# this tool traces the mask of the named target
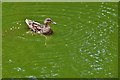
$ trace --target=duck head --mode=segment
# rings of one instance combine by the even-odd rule
[[[54,24],[55,24],[57,23],[51,20],[53,19],[47,18],[44,20],[44,24],[48,24],[47,25],[51,23]]]

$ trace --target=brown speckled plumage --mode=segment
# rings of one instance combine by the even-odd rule
[[[51,18],[47,18],[44,20],[44,24],[41,24],[37,22],[30,20],[26,19],[25,21],[31,30],[39,34],[49,35],[53,34],[53,31],[49,25],[50,23],[57,24],[50,19]]]

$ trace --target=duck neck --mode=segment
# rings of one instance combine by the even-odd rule
[[[48,23],[45,23],[45,27],[49,26],[48,25]]]

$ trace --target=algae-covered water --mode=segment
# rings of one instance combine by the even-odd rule
[[[61,3],[50,2],[46,3],[2,3],[3,9],[2,15],[3,13],[2,20],[2,53],[3,53],[2,57],[3,61],[2,63],[3,73],[2,71],[3,78],[116,78],[118,75],[118,17],[118,3],[96,3],[98,2],[92,3],[85,3],[81,2],[73,3],[72,2],[66,3]],[[31,19],[38,22],[43,23],[43,20],[48,17],[49,17],[57,23],[57,25],[51,25],[52,29],[54,30],[54,34],[50,36],[44,36],[36,34],[29,30],[27,25],[25,23],[24,19]]]
[[[2,24],[3,23],[0,23],[0,34],[1,32],[0,39],[0,48],[1,46],[0,51],[0,78],[2,78],[2,26],[1,28]],[[2,12],[2,3],[0,1],[0,22],[3,22],[2,21],[2,14],[1,16]]]

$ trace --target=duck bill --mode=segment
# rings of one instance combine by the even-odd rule
[[[52,24],[56,24],[56,22],[52,22]]]

